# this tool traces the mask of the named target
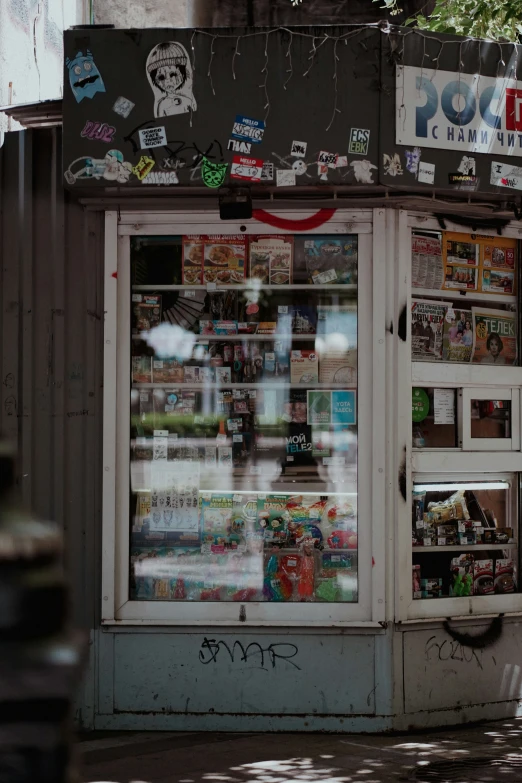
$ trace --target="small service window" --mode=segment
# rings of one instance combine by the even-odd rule
[[[425,387],[412,387],[412,444],[414,449],[453,449],[459,447],[458,436],[458,398],[456,389]]]
[[[130,482],[129,597],[132,602],[286,602],[355,603],[359,602],[358,423],[358,235],[245,236],[181,235],[130,238],[132,347],[130,389]]]
[[[431,475],[428,480],[419,476],[414,479],[412,505],[412,596],[414,600],[454,597],[485,596],[518,592],[518,530],[517,475],[513,474],[500,477],[493,474],[490,478],[439,480]],[[466,458],[463,454],[463,472],[466,468]]]

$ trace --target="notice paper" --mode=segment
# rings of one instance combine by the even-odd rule
[[[455,420],[454,405],[454,389],[434,389],[434,424],[454,424]]]

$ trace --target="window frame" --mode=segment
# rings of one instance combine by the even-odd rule
[[[142,235],[225,234],[294,234],[298,232],[272,228],[255,220],[222,222],[216,211],[166,212],[107,212],[105,223],[104,436],[102,584],[102,623],[112,625],[156,625],[329,626],[380,627],[385,618],[384,530],[385,480],[383,467],[376,470],[374,455],[379,454],[378,463],[384,467],[385,427],[373,427],[373,413],[383,402],[385,379],[385,315],[384,286],[374,285],[385,266],[385,210],[337,210],[328,222],[316,229],[302,232],[308,234],[359,234],[358,343],[359,358],[358,385],[359,415],[358,428],[358,535],[359,603],[245,603],[246,621],[240,614],[240,605],[234,602],[129,601],[129,497],[130,345],[131,337],[130,304],[130,237]],[[275,213],[289,219],[300,220],[307,216],[306,211]],[[372,559],[382,564],[382,569],[372,568]]]
[[[442,232],[440,223],[434,216],[417,213],[408,213],[404,211],[399,216],[400,251],[397,255],[397,276],[405,285],[404,296],[399,298],[397,318],[401,301],[407,314],[406,339],[399,344],[395,371],[398,391],[399,425],[401,432],[399,439],[404,455],[404,496],[399,500],[396,524],[396,620],[400,623],[490,615],[501,613],[522,612],[522,592],[514,594],[412,600],[412,568],[414,551],[411,542],[411,506],[414,473],[417,481],[446,475],[465,480],[485,476],[484,465],[495,465],[495,472],[486,474],[489,479],[507,474],[522,473],[522,453],[520,449],[521,406],[517,403],[512,426],[518,425],[518,431],[514,438],[507,439],[501,451],[494,442],[489,449],[412,449],[411,390],[412,386],[463,389],[467,398],[469,389],[491,398],[498,394],[510,395],[522,385],[522,366],[493,367],[443,362],[412,362],[411,357],[411,302],[416,296],[411,284],[411,268],[412,262],[411,241],[413,230]],[[446,219],[445,230],[464,234],[491,235],[491,230],[470,230]],[[503,230],[503,236],[521,240],[522,230],[517,224],[512,223]],[[517,536],[520,557],[520,521],[521,509],[519,502]],[[462,472],[462,456],[466,455],[466,472]],[[441,292],[440,299],[444,301],[445,293],[453,297],[453,292]],[[518,503],[520,493],[518,485],[514,491]],[[517,296],[520,309],[521,293],[518,289]]]

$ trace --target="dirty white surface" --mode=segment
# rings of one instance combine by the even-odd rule
[[[145,0],[130,2],[126,0],[94,0],[94,20],[96,24],[112,24],[118,28],[183,27],[188,26],[187,9],[190,0]]]

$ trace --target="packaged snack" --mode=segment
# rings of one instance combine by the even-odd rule
[[[421,565],[412,565],[412,593],[413,599],[419,599],[422,597],[421,584],[421,576],[420,578],[421,570]]]
[[[459,597],[472,595],[473,591],[473,580],[474,558],[472,554],[463,554],[451,560],[451,574],[450,595]]]
[[[291,383],[307,383],[309,384],[318,382],[318,370],[319,366],[317,353],[313,350],[292,350],[290,357],[290,377]]]
[[[298,576],[298,585],[297,590],[300,601],[310,601],[313,599],[314,589],[315,567],[315,561],[313,551],[309,546],[305,546],[303,555],[300,562]]]
[[[446,501],[432,502],[428,503],[429,523],[444,523],[453,520],[469,520],[469,514],[463,490],[460,490],[451,495]]]
[[[446,525],[437,525],[437,546],[446,546],[453,545],[457,543],[457,525],[444,524]]]
[[[496,593],[514,593],[516,588],[514,562],[512,559],[497,559],[495,563],[495,571],[494,588]]]
[[[495,590],[494,581],[494,576],[493,559],[485,559],[483,560],[476,560],[474,566],[474,586],[473,593],[476,595],[488,595],[493,594]]]
[[[132,334],[137,335],[144,331],[149,331],[159,325],[161,321],[161,305],[162,299],[161,295],[133,294],[132,297],[133,321]]]
[[[477,544],[477,535],[475,531],[467,531],[463,533],[458,533],[458,543],[461,545],[473,545]]]
[[[167,383],[171,384],[183,383],[184,377],[183,364],[174,359],[158,359],[154,358],[152,362],[152,378],[154,383]]]
[[[132,356],[132,383],[152,383],[152,356]]]
[[[442,591],[442,578],[421,578],[421,596],[423,599],[428,598],[437,598],[441,597]]]
[[[332,549],[357,549],[357,533],[353,531],[341,530],[336,530],[328,537],[327,542],[328,546]]]

